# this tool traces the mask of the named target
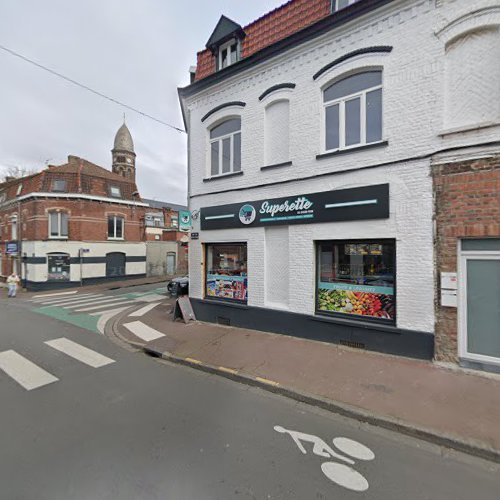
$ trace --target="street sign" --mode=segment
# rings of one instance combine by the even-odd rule
[[[6,254],[10,255],[14,255],[18,253],[19,249],[19,246],[17,241],[11,241],[6,243]]]
[[[191,239],[194,240],[198,240],[199,238],[199,234],[198,232],[195,232],[191,233]]]

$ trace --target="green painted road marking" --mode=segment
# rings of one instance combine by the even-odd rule
[[[99,318],[98,316],[91,316],[87,314],[72,314],[68,311],[62,308],[54,306],[43,307],[34,309],[35,312],[72,324],[96,333],[99,333],[97,326]]]

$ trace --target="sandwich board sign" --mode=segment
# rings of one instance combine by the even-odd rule
[[[196,321],[196,318],[190,302],[189,297],[187,295],[179,297],[176,301],[174,312],[174,322],[178,318],[183,319],[186,324],[190,321]]]

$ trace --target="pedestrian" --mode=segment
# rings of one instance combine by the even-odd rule
[[[18,276],[14,271],[7,279],[8,289],[8,297],[16,297],[17,289],[20,280]]]

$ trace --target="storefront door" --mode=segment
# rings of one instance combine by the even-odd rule
[[[168,252],[167,255],[167,262],[166,260],[167,268],[167,275],[174,275],[176,270],[176,256],[175,252]]]
[[[124,253],[118,252],[113,252],[106,254],[106,277],[116,277],[125,276],[126,257]]]
[[[500,240],[463,240],[461,253],[459,284],[460,288],[459,315],[459,349],[460,357],[474,361],[500,365]]]

